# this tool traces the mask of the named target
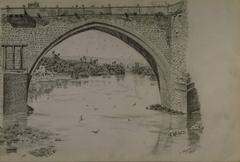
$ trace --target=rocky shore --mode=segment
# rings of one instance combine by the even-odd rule
[[[185,130],[177,129],[175,130],[171,130],[168,132],[168,136],[172,136],[173,137],[181,135],[186,133],[186,131]]]
[[[201,133],[203,131],[204,127],[202,123],[203,122],[198,121],[200,122],[196,122],[195,124],[190,127],[190,130],[195,131],[197,131]]]
[[[167,113],[174,115],[182,115],[186,114],[180,111],[174,110],[173,110],[164,106],[163,106],[159,104],[155,104],[153,105],[148,106],[150,107],[146,107],[146,109],[151,110],[159,111]]]
[[[56,152],[55,143],[57,141],[61,141],[56,139],[60,139],[57,135],[57,134],[52,133],[49,131],[43,131],[36,128],[27,127],[25,128],[21,128],[17,125],[14,125],[14,126],[6,128],[7,129],[1,129],[0,140],[0,147],[8,153],[16,153],[21,150],[21,153],[24,149],[23,157],[29,154],[36,157],[47,157],[52,155]]]

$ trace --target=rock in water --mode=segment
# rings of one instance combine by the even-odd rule
[[[44,147],[37,149],[34,150],[29,152],[31,155],[38,157],[46,157],[50,156],[56,152],[56,149],[54,147],[48,146],[49,147]]]
[[[27,114],[29,115],[33,114],[34,109],[30,106],[28,104],[27,106],[28,110]]]
[[[16,153],[17,151],[17,147],[12,146],[8,146],[10,147],[6,148],[7,153]]]

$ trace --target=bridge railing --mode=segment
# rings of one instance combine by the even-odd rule
[[[82,15],[126,15],[124,14],[133,15],[152,15],[156,14],[160,12],[166,14],[173,12],[175,12],[180,9],[181,9],[184,3],[184,1],[180,1],[177,3],[169,5],[153,6],[140,6],[139,4],[135,6],[110,6],[112,5],[98,7],[92,6],[83,6],[63,7],[55,6],[57,7],[24,7],[26,6],[20,7],[14,7],[12,8],[8,6],[5,8],[1,8],[2,12],[2,15],[13,15],[24,14],[26,11],[29,15],[34,16],[50,17],[53,16],[61,16]]]

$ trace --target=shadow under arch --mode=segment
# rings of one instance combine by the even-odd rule
[[[127,31],[127,30],[121,28],[110,24],[99,22],[93,21],[95,22],[89,22],[85,24],[78,27],[72,29],[59,37],[45,48],[43,50],[36,60],[33,64],[29,72],[30,76],[31,76],[34,71],[37,67],[42,58],[54,47],[68,38],[79,33],[81,33],[90,30],[97,30],[111,35],[121,40],[133,48],[144,57],[151,67],[157,77],[157,80],[161,98],[162,98],[160,85],[167,85],[165,84],[167,83],[161,84],[160,83],[160,76],[162,81],[166,82],[168,80],[170,72],[169,71],[169,67],[168,63],[162,54],[158,54],[143,40],[139,37],[132,33]],[[30,79],[29,82],[30,84]]]

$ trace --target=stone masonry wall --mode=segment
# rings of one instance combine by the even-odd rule
[[[9,125],[18,124],[24,126],[26,126],[27,116],[26,111],[27,113],[27,90],[28,76],[27,74],[15,73],[5,73],[3,77],[4,85],[4,105],[3,110],[4,114],[2,126],[5,127]]]
[[[27,74],[9,73],[5,73],[4,76],[4,103],[7,108],[8,109],[4,109],[4,113],[7,114],[13,114],[17,112],[25,112],[27,108],[26,104],[27,98],[27,85],[28,79]],[[16,111],[15,107],[17,104],[18,109]]]
[[[172,38],[171,45],[171,77],[174,82],[172,86],[174,87],[174,92],[175,90],[171,103],[177,107],[182,108],[181,111],[183,111],[187,109],[187,83],[186,56],[185,51],[186,53],[187,39],[187,35],[188,37],[187,31],[188,27],[187,18],[187,10],[186,5],[187,7],[186,1],[182,1],[184,3],[182,8],[180,8],[184,11],[180,13],[173,16],[172,17],[172,22],[171,29],[172,27],[171,34],[171,40]]]
[[[3,74],[2,70],[3,72],[2,65],[3,62],[2,57],[2,50],[0,50],[0,126],[4,125],[3,124]],[[3,44],[1,43],[2,37],[2,31],[0,27],[0,44]],[[0,20],[2,16],[1,15],[0,13]]]

